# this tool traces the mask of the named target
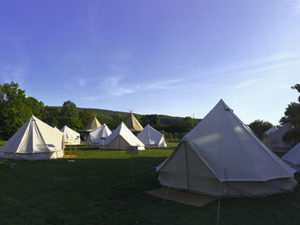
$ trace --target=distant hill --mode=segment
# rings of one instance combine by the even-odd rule
[[[115,111],[103,109],[91,108],[81,108],[77,107],[79,111],[87,109],[91,111],[92,113],[99,114],[97,113],[102,114],[111,117],[118,113],[122,115],[125,119],[126,118],[129,116],[129,112]],[[162,115],[156,114],[159,116],[160,122],[162,125],[169,126],[183,119],[185,117],[177,117],[166,115]],[[141,117],[147,114],[141,114],[133,113],[138,116],[136,117]],[[197,123],[201,120],[195,118],[195,122]],[[57,106],[53,106],[53,108],[62,108],[58,106]]]

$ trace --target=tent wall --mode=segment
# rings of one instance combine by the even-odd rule
[[[0,152],[0,158],[12,159],[19,160],[45,160],[62,158],[64,155],[64,150],[61,150],[59,151],[47,153],[35,153],[31,154],[17,153],[10,153]]]
[[[103,148],[118,150],[126,150],[126,148],[130,146],[128,142],[121,136],[120,135],[118,136],[107,145]]]
[[[162,186],[166,186],[179,189],[188,189],[187,173],[186,166],[185,150],[185,146],[182,142],[174,152],[164,166],[160,169],[159,174],[159,181]]]
[[[258,197],[280,193],[292,189],[298,182],[293,178],[272,179],[266,182],[252,181],[236,181],[220,182],[218,178],[210,170],[193,149],[185,142],[181,142],[169,159],[162,167],[159,171],[159,181],[162,186],[190,191],[217,197]],[[226,175],[226,170],[224,172]]]
[[[92,140],[90,135],[88,135],[85,141],[85,144],[91,146],[98,146],[99,144],[99,143]],[[102,146],[102,143],[101,144]]]
[[[161,148],[166,148],[167,146],[167,144],[163,135],[160,141],[159,140],[158,147]]]

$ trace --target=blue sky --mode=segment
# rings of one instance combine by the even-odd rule
[[[289,87],[300,82],[300,1],[278,0],[235,0],[231,1],[211,0],[198,1],[154,0],[117,1],[83,0],[1,0],[0,5],[0,83],[15,81],[26,91],[28,96],[32,96],[42,101],[47,105],[62,105],[64,101],[70,100],[80,107],[89,107],[123,111],[133,110],[137,113],[146,114],[165,114],[177,116],[193,116],[203,118],[221,97],[246,124],[256,119],[262,119],[277,124],[289,102],[297,100],[298,93]]]

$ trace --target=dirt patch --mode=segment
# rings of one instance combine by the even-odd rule
[[[147,194],[164,199],[188,205],[196,206],[200,207],[206,204],[215,200],[216,198],[195,193],[188,192],[176,190],[168,188],[162,187],[164,188],[161,188],[145,192],[147,193]]]

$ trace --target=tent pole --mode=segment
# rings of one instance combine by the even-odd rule
[[[186,172],[187,186],[187,190],[189,191],[190,190],[189,177],[188,164],[187,155],[186,142],[184,142],[185,158],[186,168]]]

